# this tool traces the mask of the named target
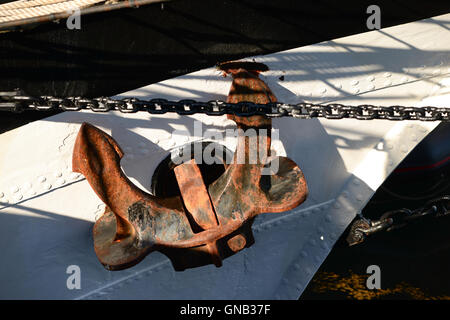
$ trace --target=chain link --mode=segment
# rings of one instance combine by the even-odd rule
[[[390,231],[402,228],[412,222],[425,217],[434,217],[438,218],[450,214],[450,195],[444,195],[430,200],[423,206],[414,210],[406,209],[405,208],[386,212],[377,220],[372,220],[362,217],[354,221],[351,226],[346,240],[349,245],[354,245],[363,242],[368,236],[381,231]]]
[[[351,118],[361,120],[383,119],[392,120],[449,121],[450,121],[450,108],[442,108],[429,106],[425,107],[387,106],[377,106],[365,104],[354,106],[333,103],[328,105],[302,102],[295,104],[276,102],[265,104],[257,104],[250,102],[229,103],[218,100],[203,102],[192,100],[171,101],[163,99],[142,100],[135,98],[116,99],[105,97],[91,99],[80,97],[73,97],[61,98],[50,96],[32,97],[19,91],[0,92],[0,111],[21,112],[28,109],[37,110],[52,110],[77,111],[88,109],[94,112],[105,112],[117,110],[123,113],[147,112],[153,114],[176,113],[180,115],[189,115],[201,113],[213,116],[228,114],[244,117],[256,115],[263,115],[270,118],[287,117],[306,119],[321,117],[329,119],[336,119]]]

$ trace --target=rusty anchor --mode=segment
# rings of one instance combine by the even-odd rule
[[[105,212],[95,223],[93,232],[95,253],[107,270],[120,270],[137,264],[150,252],[157,250],[169,257],[176,271],[212,263],[219,267],[224,259],[254,243],[251,226],[256,215],[268,212],[281,212],[295,208],[306,199],[308,191],[306,181],[300,168],[287,157],[270,157],[271,119],[261,116],[242,117],[227,115],[236,123],[239,130],[237,146],[231,164],[224,164],[225,170],[212,184],[206,185],[195,158],[173,167],[180,194],[176,196],[160,197],[142,191],[129,180],[120,168],[120,161],[124,154],[120,147],[112,137],[88,123],[82,124],[75,143],[73,155],[73,171],[83,174],[100,199],[106,204]],[[233,80],[227,102],[246,101],[263,104],[277,101],[267,84],[259,78],[259,72],[267,70],[264,64],[245,62],[228,62],[218,66],[226,74],[232,74]],[[278,161],[278,170],[270,175],[261,173],[274,160]],[[252,143],[250,136],[243,134],[248,129],[256,129],[257,135],[256,143]],[[252,151],[258,154],[257,161],[249,161]],[[267,135],[263,136],[258,129],[266,129]],[[237,161],[239,155],[246,161]]]

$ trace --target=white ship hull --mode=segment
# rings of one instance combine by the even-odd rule
[[[136,266],[120,271],[107,271],[99,262],[93,249],[92,228],[95,221],[103,212],[104,206],[83,177],[72,172],[71,162],[74,142],[81,123],[88,122],[111,134],[126,152],[121,164],[124,171],[135,184],[148,191],[154,169],[174,148],[203,138],[193,135],[195,119],[203,122],[203,130],[212,129],[222,132],[234,124],[224,117],[166,115],[79,112],[67,112],[28,124],[0,135],[0,253],[0,299],[297,299],[326,257],[341,234],[386,178],[414,147],[440,123],[434,122],[376,120],[372,121],[315,119],[305,120],[286,118],[273,120],[273,127],[279,130],[279,140],[272,143],[276,154],[287,156],[296,162],[304,172],[309,188],[308,200],[290,212],[265,214],[257,217],[253,226],[255,244],[225,260],[221,269],[212,265],[176,272],[167,258],[159,252],[153,252]],[[450,14],[407,24],[253,58],[268,65],[271,70],[260,75],[281,102],[291,103],[302,101],[384,105],[435,106],[448,106],[450,101]],[[144,98],[189,99],[204,101],[226,98],[231,82],[230,78],[223,78],[217,69],[210,68],[127,92],[122,95]],[[77,265],[81,271],[81,288],[69,289],[67,267]],[[236,142],[233,138],[217,141],[234,151]],[[171,134],[176,130],[186,130],[192,133],[189,137]]]

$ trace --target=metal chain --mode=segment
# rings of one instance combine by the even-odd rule
[[[0,92],[0,111],[21,112],[28,109],[37,110],[52,110],[75,111],[89,109],[95,112],[105,112],[117,110],[123,113],[132,113],[144,111],[153,114],[176,113],[180,115],[189,115],[201,113],[213,116],[228,114],[244,117],[256,115],[263,115],[270,118],[283,117],[291,117],[305,119],[321,117],[329,119],[336,119],[351,118],[361,120],[383,119],[392,120],[446,121],[450,121],[450,108],[435,107],[429,106],[423,107],[389,106],[377,106],[365,104],[356,106],[351,106],[335,103],[326,105],[302,102],[295,104],[276,102],[265,104],[256,104],[251,102],[229,103],[218,100],[203,102],[192,100],[171,101],[163,99],[142,100],[135,98],[116,99],[105,97],[95,98],[71,97],[61,98],[50,96],[31,97],[18,90],[7,92]]]
[[[141,100],[134,98],[116,99],[105,97],[90,99],[91,98],[75,97],[59,98],[51,96],[32,97],[17,90],[8,92],[0,92],[0,111],[21,112],[28,109],[42,111],[54,110],[71,111],[79,111],[85,109],[89,109],[94,112],[105,112],[117,110],[123,113],[134,113],[142,111],[154,114],[176,113],[180,115],[189,115],[201,113],[213,116],[228,114],[244,117],[256,115],[263,115],[271,118],[282,117],[291,117],[305,119],[321,117],[329,119],[336,119],[351,118],[361,120],[383,119],[392,120],[448,121],[450,121],[450,108],[442,108],[429,106],[421,107],[389,106],[391,107],[368,105],[351,106],[340,104],[330,104],[326,105],[309,103],[288,104],[279,102],[264,104],[256,104],[251,102],[229,103],[218,100],[203,102],[192,100],[171,101],[164,99]],[[433,215],[438,217],[450,214],[450,196],[444,196],[432,200],[422,207],[415,210],[403,209],[387,212],[378,220],[372,221],[363,217],[353,222],[346,240],[351,245],[361,243],[370,235],[385,230],[389,231],[403,227],[409,222],[425,216]]]
[[[386,212],[381,216],[379,220],[371,220],[361,216],[361,217],[353,222],[346,240],[350,246],[363,242],[368,236],[381,231],[392,231],[403,227],[416,220],[426,217],[441,217],[450,214],[450,194],[429,200],[425,205],[415,210],[405,209],[406,208]]]

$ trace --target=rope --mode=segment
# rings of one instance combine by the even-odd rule
[[[21,27],[26,25],[51,21],[68,18],[74,9],[80,9],[80,15],[85,15],[128,8],[137,8],[141,6],[158,3],[169,2],[173,0],[28,0],[21,0],[1,5],[0,6],[0,33],[5,32],[12,28]],[[52,8],[51,5],[63,5],[61,6]],[[12,11],[14,10],[24,10],[22,11]],[[34,11],[30,11],[32,8]]]
[[[20,0],[0,5],[0,23],[30,18],[35,18],[52,14],[65,12],[71,10],[79,9],[91,6],[95,4],[105,2],[105,0],[69,0],[71,1],[63,0],[34,0],[28,1]]]
[[[63,2],[67,1],[65,0],[18,0],[20,1],[15,1],[2,4],[0,4],[0,14],[2,10],[12,9],[27,8],[46,5],[51,4]]]

